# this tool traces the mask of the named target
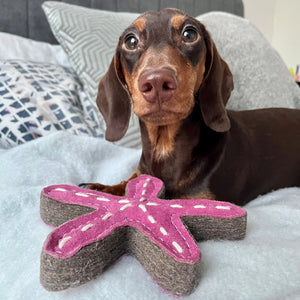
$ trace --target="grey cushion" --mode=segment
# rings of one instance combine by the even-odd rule
[[[197,18],[206,25],[211,34],[219,52],[223,58],[228,64],[234,76],[234,90],[228,104],[227,108],[237,110],[253,109],[271,107],[279,107],[300,108],[300,89],[295,83],[288,69],[275,49],[271,46],[258,29],[247,20],[230,14],[219,12],[211,12]]]

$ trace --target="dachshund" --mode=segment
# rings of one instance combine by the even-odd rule
[[[159,12],[146,12],[134,21],[121,35],[114,56],[107,72],[99,84],[97,103],[107,125],[105,136],[108,141],[116,141],[121,139],[127,130],[133,103],[133,111],[139,117],[142,145],[142,153],[137,170],[129,179],[113,186],[106,186],[99,184],[88,184],[88,188],[119,195],[125,195],[127,181],[144,173],[160,178],[165,184],[165,199],[192,199],[201,198],[231,202],[242,206],[257,196],[283,187],[300,186],[300,109],[275,108],[246,111],[230,111],[225,108],[233,89],[233,77],[227,64],[220,56],[210,35],[203,24],[177,9],[165,9]]]

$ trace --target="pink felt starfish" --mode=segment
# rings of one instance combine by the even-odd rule
[[[71,258],[83,248],[106,238],[118,228],[135,228],[146,236],[156,245],[177,262],[188,264],[197,264],[200,260],[200,250],[181,219],[185,219],[188,225],[188,218],[192,218],[191,229],[198,236],[197,232],[202,230],[196,226],[203,224],[193,217],[205,219],[211,222],[212,219],[219,220],[231,220],[243,218],[245,222],[246,212],[241,208],[229,203],[207,200],[162,200],[157,197],[164,187],[161,180],[147,175],[143,175],[128,182],[126,196],[122,197],[66,185],[52,186],[43,189],[42,197],[60,202],[60,203],[77,205],[94,209],[94,211],[78,217],[65,223],[53,231],[48,237],[44,245],[43,252],[47,255],[60,260]],[[246,224],[244,221],[242,228],[236,238],[242,238],[245,233]],[[221,228],[217,220],[217,228]],[[215,237],[209,232],[209,237]],[[208,231],[214,231],[211,227]],[[232,232],[237,230],[233,227]],[[220,236],[216,233],[216,237]]]

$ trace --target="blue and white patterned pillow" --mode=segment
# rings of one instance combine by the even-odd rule
[[[73,70],[58,65],[38,63],[18,60],[7,60],[5,61],[0,61],[0,148],[9,148],[49,134],[59,130],[66,130],[74,134],[100,137],[104,137],[104,124],[98,119],[95,107],[91,105],[78,78]]]

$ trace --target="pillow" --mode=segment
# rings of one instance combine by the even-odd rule
[[[198,20],[204,23],[210,32],[220,54],[228,64],[233,74],[234,80],[234,90],[226,108],[237,110],[252,109],[270,107],[279,107],[300,108],[300,89],[295,83],[288,69],[275,49],[271,46],[258,29],[247,20],[243,18],[226,13],[218,12],[212,12],[197,17]]]
[[[9,148],[29,141],[42,136],[47,135],[58,130],[65,130],[75,134],[103,137],[104,133],[103,124],[100,123],[96,115],[94,108],[90,103],[78,79],[72,70],[58,65],[37,63],[19,60],[6,60],[0,62],[0,148]]]
[[[71,63],[84,85],[92,104],[96,107],[97,90],[100,79],[106,72],[114,54],[118,39],[123,30],[137,18],[140,14],[110,12],[87,8],[54,1],[47,1],[42,5],[54,35],[68,55]],[[136,148],[141,146],[139,123],[136,116],[132,114],[128,130],[124,138],[115,144]],[[102,118],[99,111],[99,118]]]
[[[2,32],[0,32],[0,60],[19,59],[38,62],[44,63],[48,63],[61,65],[66,67],[70,67],[70,63],[67,55],[64,51],[60,45],[52,45],[48,43],[35,41],[33,40],[16,35]]]

